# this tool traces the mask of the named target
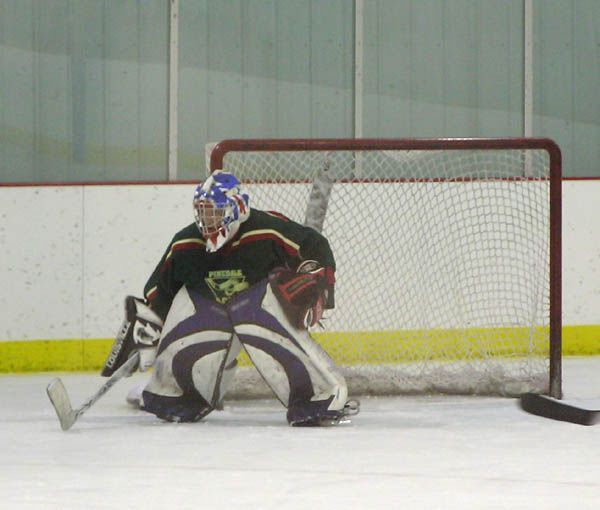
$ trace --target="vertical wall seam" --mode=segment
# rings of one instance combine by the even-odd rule
[[[142,43],[142,38],[141,34],[142,30],[142,24],[141,7],[139,3],[136,6],[136,57],[137,99],[136,111],[137,121],[137,148],[136,152],[137,172],[138,177],[142,177],[144,173],[144,169],[142,167],[142,159],[141,155],[142,149],[142,88],[141,84],[142,74],[142,51],[141,47]]]
[[[441,26],[441,45],[442,75],[441,91],[442,97],[442,125],[443,133],[447,133],[447,125],[448,97],[447,91],[448,87],[448,81],[446,59],[446,3],[442,2],[441,10],[442,9],[440,22]],[[467,47],[468,45],[468,37],[467,39]]]
[[[474,59],[475,65],[475,83],[476,107],[473,112],[474,122],[474,131],[473,136],[482,136],[481,122],[482,108],[483,107],[481,95],[481,70],[480,65],[482,49],[482,34],[481,30],[482,16],[480,4],[476,3],[474,7],[475,9],[475,16],[477,21],[476,26],[476,42],[474,46],[475,55]]]
[[[67,170],[67,174],[64,179],[69,180],[74,176],[72,175],[75,150],[75,142],[74,135],[75,131],[74,120],[74,104],[73,100],[74,92],[73,76],[74,52],[72,37],[73,24],[71,20],[73,19],[72,12],[73,6],[70,2],[67,7],[66,19],[69,21],[65,31],[66,43],[65,55],[66,73],[66,89],[71,92],[70,97],[65,96],[65,119],[67,119],[67,124],[66,128],[68,139],[67,143],[68,151],[68,158],[66,162]]]
[[[380,9],[380,4],[377,5],[376,20],[377,46],[376,55],[376,81],[377,95],[376,99],[377,111],[377,129],[376,136],[382,136],[382,127],[383,123],[382,118],[382,106],[381,102],[382,92],[385,93],[386,84],[382,84],[381,59],[382,61],[382,42],[385,37],[381,29],[382,22],[381,17],[382,9]],[[390,96],[392,95],[390,90]]]
[[[574,155],[573,159],[571,160],[571,164],[574,165],[576,156],[575,143],[576,143],[575,130],[576,114],[575,116],[576,106],[576,90],[577,86],[576,73],[576,55],[575,48],[576,40],[575,42],[576,20],[576,3],[574,0],[571,4],[571,45],[569,59],[571,66],[571,116],[570,120],[571,122],[569,128],[571,139],[571,148],[570,152]]]
[[[39,22],[39,16],[36,16],[36,2],[32,2],[32,18],[31,22],[32,32],[32,70],[33,78],[32,82],[33,114],[33,124],[32,128],[33,136],[33,170],[32,174],[35,180],[39,180],[39,169],[40,137],[39,131],[40,129],[40,103],[41,99],[40,88],[40,56],[38,36]]]
[[[314,137],[314,121],[313,116],[314,108],[313,104],[314,98],[313,65],[314,65],[313,56],[312,33],[314,29],[313,22],[313,5],[310,1],[309,8],[309,20],[308,18],[309,30],[308,46],[309,56],[309,104],[309,137]]]
[[[272,133],[276,136],[280,136],[279,115],[279,110],[281,91],[280,82],[281,84],[281,76],[279,55],[280,27],[280,15],[278,7],[279,3],[275,0],[274,5],[274,37],[275,41],[274,48],[274,60],[275,66],[274,73],[275,77],[274,81],[275,93],[274,116],[275,126],[272,127]]]
[[[412,127],[412,122],[414,110],[414,86],[413,75],[414,77],[413,68],[414,57],[413,24],[413,9],[412,3],[408,3],[409,31],[409,49],[408,53],[409,63],[409,79],[408,118],[407,132],[409,136],[413,136]]]
[[[177,180],[178,150],[178,62],[178,52],[179,48],[178,35],[179,11],[179,0],[170,0],[169,5],[169,52],[168,75],[168,157],[167,180],[172,181]]]
[[[204,94],[206,105],[206,117],[205,121],[207,137],[206,142],[211,143],[213,139],[211,132],[211,124],[210,120],[211,116],[211,103],[210,98],[212,87],[212,72],[211,57],[212,53],[211,40],[211,6],[210,2],[206,2],[206,18],[205,22],[206,32],[206,90]],[[204,179],[204,175],[208,175],[208,168],[206,168],[202,176]]]
[[[523,38],[524,44],[524,57],[523,74],[524,72],[523,84],[524,88],[523,93],[523,136],[530,137],[533,133],[533,0],[524,0],[524,7],[523,11],[524,21],[524,34]]]
[[[355,33],[354,42],[354,138],[362,138],[363,134],[363,67],[364,61],[363,57],[364,47],[364,0],[355,0],[354,4],[355,20],[355,24],[354,29]]]
[[[102,76],[103,85],[102,90],[102,98],[103,102],[102,115],[102,168],[104,176],[106,178],[107,166],[107,149],[106,144],[107,146],[108,116],[108,101],[109,101],[107,84],[108,80],[107,74],[109,69],[107,65],[107,58],[108,54],[107,50],[108,38],[106,33],[108,24],[106,21],[107,15],[107,5],[104,1],[102,4],[102,36],[103,40],[102,47],[102,59],[101,66],[103,71]]]
[[[245,25],[246,13],[244,6],[246,5],[245,0],[240,0],[239,5],[240,13],[239,11],[240,19],[240,46],[241,60],[240,64],[241,76],[241,89],[240,94],[241,98],[240,121],[241,132],[243,137],[247,137],[246,128],[246,116],[245,112],[246,98],[246,89],[248,80],[246,72],[247,72],[246,57],[247,56],[245,40],[246,36]]]

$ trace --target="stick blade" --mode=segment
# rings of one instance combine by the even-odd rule
[[[61,379],[56,378],[49,383],[46,390],[49,398],[55,410],[61,426],[62,430],[66,430],[70,429],[77,419],[77,414],[73,411],[69,397],[65,387]]]
[[[570,405],[543,395],[532,393],[526,393],[521,395],[519,403],[521,408],[528,413],[555,420],[568,422],[587,426],[596,424],[600,422],[600,411],[584,409]]]

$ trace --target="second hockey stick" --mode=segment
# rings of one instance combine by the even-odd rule
[[[600,423],[600,410],[592,410],[580,408],[543,395],[532,393],[526,393],[520,396],[520,407],[525,411],[531,414],[555,420],[568,422],[583,425],[594,425]]]
[[[75,409],[72,408],[71,402],[63,382],[60,378],[53,379],[47,386],[47,394],[57,414],[62,430],[66,430],[70,429],[80,416],[83,414],[103,396],[117,381],[133,372],[139,363],[139,352],[136,352],[118,369],[109,378],[98,390],[79,407]]]

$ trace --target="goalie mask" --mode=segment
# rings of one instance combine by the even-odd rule
[[[193,201],[196,223],[206,242],[206,249],[210,252],[216,252],[237,233],[240,225],[248,218],[250,210],[248,206],[249,198],[247,194],[241,192],[241,186],[239,180],[232,174],[221,171],[215,171],[205,182],[196,188]]]

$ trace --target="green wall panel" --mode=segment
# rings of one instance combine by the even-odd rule
[[[180,2],[180,13],[179,144],[178,178],[195,179],[204,172],[204,144],[225,138],[248,137],[286,137],[353,136],[353,3],[346,0],[327,1],[309,0],[228,0],[222,1]]]
[[[600,88],[600,4],[597,0],[547,0],[535,2],[534,51],[535,72],[534,87],[535,119],[534,128],[537,133],[554,138],[559,144],[563,152],[564,175],[591,176],[600,176],[600,101],[598,92]]]
[[[100,181],[118,179],[164,179],[166,175],[166,72],[168,32],[167,4],[163,0],[129,1],[122,2],[89,0],[0,0],[0,157],[0,178],[6,182],[29,181]]]
[[[354,135],[355,114],[362,115],[363,136],[399,137],[442,136],[521,136],[523,132],[524,36],[524,0],[368,0],[364,1],[363,111],[354,112],[355,13],[353,0],[179,0],[178,178],[198,178],[204,171],[204,144],[228,137],[346,137]],[[6,182],[140,180],[167,178],[169,14],[169,0],[0,0],[0,180]],[[533,0],[533,79],[534,135],[555,138],[563,150],[566,176],[600,176],[600,50],[600,2],[596,0]]]
[[[34,172],[36,156],[36,150],[32,128],[34,121],[34,90],[32,86],[34,75],[33,33],[32,14],[32,1],[24,0],[20,2],[0,1],[0,181],[12,182],[21,180],[28,181],[37,180]]]
[[[522,132],[522,3],[518,1],[505,2],[464,0],[431,0],[419,2],[388,0],[365,2],[365,103],[364,114],[365,136],[519,136]]]

